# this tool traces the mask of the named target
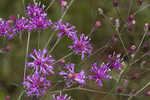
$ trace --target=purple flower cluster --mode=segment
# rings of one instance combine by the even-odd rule
[[[37,51],[35,48],[33,51],[34,52],[30,54],[30,57],[35,61],[31,62],[29,62],[28,61],[27,66],[32,67],[37,71],[35,72],[39,72],[45,75],[49,74],[50,73],[54,74],[53,68],[52,64],[56,61],[50,56],[48,56],[47,52],[48,51],[44,48],[42,52],[40,51],[42,50]]]
[[[83,60],[85,58],[85,54],[91,55],[90,54],[92,53],[92,49],[93,49],[90,43],[89,37],[83,34],[79,34],[79,38],[77,32],[75,29],[75,26],[72,25],[68,23],[64,24],[60,21],[59,21],[55,23],[54,24],[52,28],[56,31],[59,31],[58,37],[60,38],[65,35],[70,38],[71,38],[72,42],[73,40],[73,45],[69,46],[69,47],[72,51],[72,48],[75,52],[75,54],[77,54],[81,53],[81,59]]]
[[[51,24],[51,21],[47,19],[47,13],[42,9],[44,8],[40,8],[40,5],[36,3],[37,4],[31,5],[30,3],[27,7],[27,10],[26,17],[22,17],[12,21],[13,22],[12,24],[10,20],[6,21],[2,19],[0,19],[0,36],[8,36],[9,39],[12,39],[16,33],[19,33],[20,34],[25,31],[40,30],[48,28]]]
[[[94,75],[89,75],[89,79],[96,80],[94,81],[98,83],[99,84],[97,85],[102,87],[103,86],[102,81],[102,79],[108,79],[106,80],[111,79],[111,76],[107,74],[111,71],[109,68],[107,64],[105,64],[97,65],[96,63],[94,64],[93,65],[93,66],[91,70],[91,71],[93,74]]]
[[[120,54],[117,55],[113,54],[114,55],[109,55],[108,58],[108,67],[112,69],[119,69],[119,70],[123,67],[122,60],[120,57]]]
[[[82,53],[81,54],[81,59],[83,60],[85,57],[85,53],[89,55],[91,54],[93,49],[90,43],[88,36],[86,36],[83,34],[81,34],[79,38],[75,35],[73,38],[74,40],[74,44],[71,46],[69,46],[70,49],[74,49],[75,53],[76,54]]]
[[[51,100],[71,100],[71,97],[67,97],[69,96],[67,94],[63,95],[62,95],[60,91],[60,94],[58,96],[54,95],[53,94],[53,99]]]
[[[81,85],[85,85],[86,83],[86,79],[85,81],[86,78],[84,70],[82,70],[78,73],[75,73],[74,68],[75,65],[71,63],[72,64],[67,64],[65,67],[65,69],[68,71],[62,71],[58,74],[64,76],[64,79],[66,82],[67,87],[70,87],[71,83],[76,82]]]
[[[27,62],[27,66],[29,67],[33,67],[35,71],[32,76],[33,77],[27,76],[27,77],[23,83],[26,88],[27,92],[28,95],[31,96],[37,96],[37,97],[41,95],[46,93],[46,89],[50,86],[51,86],[50,81],[49,82],[46,78],[46,74],[47,75],[50,73],[54,74],[52,73],[54,73],[52,64],[53,64],[55,60],[51,58],[53,57],[49,56],[48,57],[48,53],[46,49],[43,49],[43,51],[39,50],[38,52],[35,48],[33,51],[34,52],[30,54],[30,56],[33,60],[33,62]]]
[[[69,37],[75,36],[74,35],[78,32],[75,30],[75,26],[74,26],[69,23],[64,24],[60,21],[59,21],[55,23],[54,22],[53,29],[55,29],[55,31],[59,31],[58,37],[60,38],[65,35]]]
[[[8,35],[9,31],[9,25],[12,24],[8,21],[6,21],[0,18],[0,36],[4,36]]]
[[[42,95],[42,94],[46,94],[46,90],[50,85],[51,87],[51,85],[50,81],[45,78],[46,77],[42,77],[38,74],[40,73],[35,73],[31,76],[33,77],[27,76],[27,77],[23,83],[26,87],[27,91],[27,95],[30,96],[34,96],[38,97]]]
[[[39,7],[41,6],[40,5],[36,3],[37,4],[33,5],[29,4],[27,7],[27,17],[29,18],[28,29],[29,30],[31,30],[29,31],[36,29],[34,30],[38,30],[47,28],[51,25],[51,21],[49,20],[47,20],[47,13],[43,10],[45,8],[43,6],[43,9]]]

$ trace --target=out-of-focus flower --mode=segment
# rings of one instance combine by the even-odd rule
[[[27,7],[27,14],[26,12],[27,17],[39,17],[46,18],[47,14],[44,10],[44,6],[42,9],[38,3],[34,4],[29,4]]]
[[[37,73],[35,73],[31,76],[33,77],[27,76],[24,82],[23,81],[23,85],[26,87],[27,95],[30,96],[34,96],[38,97],[44,94],[46,94],[46,91],[49,86],[51,86],[51,85],[50,81],[46,79],[46,78],[41,76]]]
[[[24,17],[21,18],[16,20],[16,23],[14,27],[13,28],[13,32],[21,34],[21,33],[27,29],[27,25],[29,21],[27,21],[29,20]]]
[[[115,56],[115,52],[113,55],[109,55],[108,58],[108,67],[112,69],[119,69],[119,71],[122,67],[123,66],[122,62],[123,58],[122,60],[120,56],[122,56],[120,54],[116,55]]]
[[[72,64],[67,64],[65,67],[65,69],[68,71],[62,71],[58,74],[64,76],[64,80],[68,82],[66,82],[67,87],[70,87],[71,83],[76,82],[80,84],[81,85],[85,85],[86,83],[86,79],[85,81],[86,78],[84,70],[82,70],[78,73],[75,73],[74,70],[74,64],[70,63]]]
[[[54,30],[59,31],[58,37],[60,38],[64,35],[65,35],[72,38],[72,36],[73,36],[78,32],[75,30],[75,26],[72,25],[68,23],[64,24],[60,21],[59,21],[55,23],[54,22],[53,29],[56,29]]]
[[[75,52],[75,54],[77,54],[81,53],[81,59],[83,60],[85,58],[85,54],[91,55],[89,54],[91,54],[93,49],[90,43],[90,41],[87,35],[86,37],[83,33],[82,35],[81,33],[80,38],[79,40],[78,37],[76,35],[73,37],[74,41],[73,40],[74,44],[68,47],[72,50],[73,48]]]
[[[36,17],[32,17],[34,18],[30,18],[29,21],[27,28],[29,31],[35,30],[39,30],[42,29],[40,30],[48,28],[51,24],[51,21],[46,19],[47,18],[38,17],[40,18]]]
[[[39,50],[38,52],[35,48],[33,51],[34,52],[30,54],[30,57],[35,61],[31,62],[27,62],[27,66],[30,67],[36,68],[35,69],[35,70],[45,75],[49,74],[50,73],[54,74],[52,73],[54,73],[53,69],[53,65],[52,65],[55,61],[50,55],[49,57],[47,51],[44,47],[43,51]]]
[[[9,32],[9,25],[12,24],[8,21],[6,21],[1,18],[0,19],[0,36],[7,36]]]
[[[94,80],[95,80],[95,82],[99,84],[97,85],[102,87],[103,86],[102,81],[104,79],[108,79],[106,80],[111,79],[111,76],[107,74],[111,71],[109,68],[107,64],[105,64],[97,65],[96,63],[94,64],[93,65],[91,70],[90,70],[93,74],[94,75],[89,75],[89,79]]]
[[[53,99],[51,100],[71,100],[71,97],[67,97],[69,96],[67,94],[63,95],[62,95],[60,91],[60,94],[58,96],[54,95],[53,94]]]

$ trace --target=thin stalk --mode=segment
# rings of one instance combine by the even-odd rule
[[[62,60],[72,55],[74,52],[70,52],[70,53],[56,61],[55,60],[55,64],[54,62],[53,65],[56,64]]]
[[[66,8],[62,15],[61,16],[59,20],[60,21],[62,21],[67,12],[71,6],[73,4],[74,0],[71,0],[69,4]],[[54,36],[55,32],[56,31],[53,31],[48,40],[45,46],[43,47],[46,48],[47,48],[48,45]],[[57,44],[58,44],[58,43],[57,42]]]
[[[118,28],[116,30],[118,34],[119,38],[124,49],[125,53],[127,53],[127,50],[124,43],[119,31]]]
[[[139,52],[141,46],[144,40],[148,30],[145,30],[145,33],[144,33],[140,43],[134,55],[134,58],[136,56],[137,52]]]
[[[25,81],[26,74],[27,64],[26,66],[28,54],[29,49],[30,37],[30,32],[28,32],[27,47],[25,48],[27,48],[26,51],[25,61],[24,74],[24,79]]]
[[[38,39],[37,37],[38,41],[37,39],[38,43],[38,50],[40,47],[40,35],[41,37],[39,30],[38,33]]]
[[[17,100],[21,100],[21,98],[23,95],[25,91],[22,91],[19,96]]]
[[[60,90],[51,91],[50,94],[59,93],[61,91],[67,91],[78,90],[90,92],[101,94],[117,95],[126,96],[128,97],[131,95],[129,94],[130,95],[126,94],[118,93],[120,94],[116,93],[110,93],[102,91],[91,89],[84,88],[80,87],[73,87],[75,88],[71,88]]]
[[[55,43],[51,49],[48,53],[49,55],[52,51],[53,53],[53,51],[61,39],[59,38],[58,37]]]
[[[134,97],[132,96],[136,96],[146,88],[150,85],[150,81],[145,85],[133,95],[130,95],[128,99],[129,100],[130,100]]]
[[[46,11],[54,4],[55,0],[51,0],[51,1],[46,9]]]

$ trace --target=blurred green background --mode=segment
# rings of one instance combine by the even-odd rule
[[[85,68],[91,66],[91,64],[97,61],[100,63],[104,61],[108,55],[113,52],[125,54],[122,47],[121,43],[118,38],[117,43],[109,44],[105,49],[99,49],[111,40],[113,35],[116,33],[114,27],[113,29],[108,19],[112,17],[124,19],[123,20],[120,27],[123,27],[125,21],[126,23],[128,16],[129,7],[131,4],[130,0],[119,0],[119,15],[116,10],[113,6],[113,0],[75,0],[73,4],[65,16],[63,22],[69,22],[74,25],[75,25],[77,30],[81,33],[88,34],[96,21],[101,21],[102,25],[97,29],[93,33],[91,37],[91,41],[94,48],[94,52],[100,50],[96,54],[90,57],[85,61],[81,61],[79,56],[72,56],[66,59],[67,62],[72,62],[76,64],[76,70],[80,70],[81,68]],[[12,40],[6,40],[1,37],[0,44],[1,42],[0,49],[10,46],[11,48],[9,52],[1,53],[0,56],[0,100],[4,100],[6,96],[10,96],[11,100],[16,100],[22,90],[23,73],[26,48],[27,36],[26,31],[20,38],[19,36]],[[149,75],[150,67],[149,58],[150,57],[146,56],[139,62],[133,66],[129,66],[128,70],[123,74],[120,84],[117,87],[122,86],[125,84],[125,88],[123,89],[122,93],[126,94],[130,94],[133,89],[138,90],[142,88],[146,83],[150,81],[150,73]],[[99,91],[104,91],[107,93],[96,93],[84,91],[76,90],[68,92],[74,100],[127,100],[128,96],[115,95],[117,90],[117,89],[111,92],[110,91],[115,85],[116,81],[114,79],[107,81],[103,80],[104,86],[98,88],[94,83],[89,82],[87,87],[90,88],[96,89]],[[150,22],[150,8],[147,8],[135,15],[136,25],[133,25],[133,29],[130,33],[126,28],[122,31],[121,35],[125,44],[126,48],[128,48],[133,45],[138,46],[143,35],[144,28],[144,24]],[[22,4],[22,0],[0,0],[0,17],[8,20],[10,15],[20,16],[24,16],[23,6]],[[66,55],[70,52],[68,49],[70,42],[67,38],[63,38],[54,51],[52,55],[56,60]],[[57,0],[48,11],[48,16],[53,22],[58,21],[62,13],[59,2]],[[41,32],[40,33],[40,48],[43,48],[48,39],[52,32],[51,28]],[[150,0],[143,0],[143,5],[140,6],[137,2],[139,0],[133,0],[134,1],[132,5],[130,13],[133,13],[149,4],[150,4]],[[29,51],[31,52],[33,48],[37,48],[38,44],[37,42],[38,38],[38,32],[32,32],[30,42],[30,46]],[[140,93],[136,98],[133,98],[133,100],[150,100],[150,96],[143,96],[146,91],[150,91],[150,87],[148,87]],[[145,40],[148,44],[144,49],[143,44],[140,52],[137,56],[137,59],[146,52],[149,48],[149,36],[147,35]],[[47,7],[51,0],[38,0]],[[45,100],[50,100],[51,94],[47,95],[38,99]],[[98,7],[102,9],[107,18],[99,14]],[[37,99],[35,98],[30,98],[23,94],[22,100],[26,100]],[[53,41],[49,45],[49,49],[51,48],[58,37],[54,36]],[[54,81],[60,78],[57,76],[53,76],[50,78]],[[131,78],[135,76],[135,74],[140,76],[136,79],[131,81]],[[25,0],[25,5],[33,1],[31,0]],[[146,61],[146,65],[142,66],[141,63],[142,61]],[[128,83],[126,85],[123,80],[128,80]],[[114,72],[118,75],[120,72]],[[131,55],[128,55],[130,59]]]

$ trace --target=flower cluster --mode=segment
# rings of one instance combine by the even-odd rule
[[[27,17],[29,18],[28,29],[31,30],[35,30],[33,29],[38,30],[47,28],[49,28],[47,27],[51,25],[51,21],[49,20],[47,20],[46,16],[47,18],[47,13],[43,10],[45,8],[43,6],[43,9],[39,7],[41,6],[40,5],[36,3],[37,4],[33,5],[29,4],[27,7]]]
[[[94,75],[89,75],[89,79],[95,80],[98,84],[98,86],[103,86],[102,81],[102,79],[108,79],[106,80],[111,79],[111,76],[107,74],[111,71],[109,68],[107,65],[108,64],[104,64],[98,65],[96,63],[94,64],[93,65],[93,66],[91,70],[90,70],[93,74]]]
[[[88,36],[86,36],[83,34],[81,34],[79,38],[75,35],[73,38],[74,40],[74,44],[71,46],[68,47],[72,50],[73,48],[75,50],[75,54],[77,54],[81,53],[81,59],[83,60],[85,57],[85,53],[89,55],[92,53],[92,49],[93,49],[90,43]]]
[[[69,37],[75,36],[74,35],[78,32],[75,30],[75,26],[74,26],[69,23],[67,23],[65,24],[60,21],[59,21],[55,23],[54,22],[53,29],[55,29],[55,31],[59,31],[58,37],[60,38],[65,35]]]
[[[8,21],[6,21],[0,18],[0,36],[4,36],[8,35],[9,31],[9,25],[12,24]]]
[[[19,33],[20,34],[25,31],[40,30],[48,28],[51,24],[51,21],[47,19],[47,14],[43,9],[45,8],[40,8],[40,5],[38,3],[31,5],[30,3],[27,7],[27,10],[26,17],[23,17],[16,19],[6,21],[2,19],[0,19],[0,36],[8,36],[9,39],[12,39],[16,33]]]
[[[30,57],[35,60],[33,62],[29,62],[28,61],[27,66],[32,67],[37,71],[35,72],[39,72],[45,75],[49,74],[50,73],[54,74],[53,67],[52,65],[55,61],[52,57],[47,55],[47,49],[46,51],[45,47],[41,53],[41,50],[37,51],[35,48],[33,51],[33,53],[30,53]]]
[[[122,55],[118,54],[119,55],[112,54],[114,55],[109,55],[108,58],[108,67],[111,69],[119,69],[120,70],[122,68],[123,64],[122,65],[123,61],[123,58],[122,60],[120,56]]]
[[[68,71],[64,72],[66,71],[62,71],[58,74],[64,76],[64,79],[66,82],[67,87],[70,87],[71,83],[75,82],[74,81],[81,85],[85,85],[86,83],[86,79],[85,81],[86,78],[84,70],[82,70],[78,73],[75,73],[74,68],[75,65],[71,63],[72,64],[67,64],[65,67],[65,69]]]
[[[38,74],[40,73],[35,73],[31,76],[33,77],[27,76],[27,77],[23,83],[26,87],[27,91],[27,95],[30,96],[37,96],[37,97],[41,96],[41,95],[46,93],[46,89],[50,86],[51,86],[50,80],[49,82],[45,77],[42,77]]]
[[[72,25],[68,23],[65,24],[60,21],[59,21],[55,23],[54,24],[52,28],[56,31],[59,31],[58,37],[60,38],[65,35],[70,38],[71,38],[72,42],[73,40],[73,45],[69,46],[69,47],[72,51],[72,48],[75,52],[75,54],[77,54],[81,53],[81,59],[83,60],[85,58],[85,54],[91,55],[90,54],[92,53],[92,49],[93,49],[90,43],[89,37],[83,34],[79,34],[79,38],[77,32],[75,29],[75,26]]]
[[[33,51],[34,52],[30,54],[30,57],[35,61],[31,62],[27,62],[27,66],[30,67],[34,68],[35,72],[33,73],[32,77],[28,76],[27,77],[23,83],[25,85],[27,92],[28,95],[30,96],[34,96],[34,95],[38,97],[39,96],[42,94],[45,94],[46,93],[46,89],[50,86],[51,86],[50,81],[49,82],[46,78],[46,74],[47,75],[50,73],[54,74],[52,73],[54,73],[52,64],[53,64],[55,60],[51,58],[53,57],[50,56],[49,57],[46,49],[43,49],[43,51],[39,50],[38,52],[35,48]]]

